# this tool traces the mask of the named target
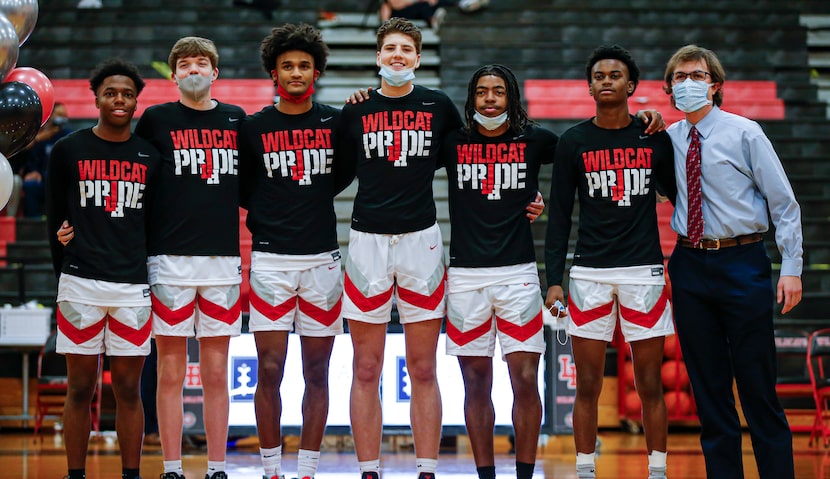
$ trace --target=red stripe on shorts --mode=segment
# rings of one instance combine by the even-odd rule
[[[106,324],[106,315],[99,321],[85,328],[77,328],[62,315],[60,308],[58,308],[57,315],[57,325],[61,332],[70,340],[75,344],[82,344],[88,341],[100,333],[104,328]]]
[[[241,314],[241,296],[228,310],[200,296],[198,299],[199,309],[208,316],[230,325],[239,319]]]
[[[342,306],[342,296],[331,310],[326,310],[318,307],[300,297],[298,298],[299,308],[301,311],[316,321],[326,326],[330,326],[341,317]]]
[[[624,307],[621,303],[620,308],[620,316],[630,322],[646,328],[652,328],[659,320],[662,316],[668,303],[668,297],[666,293],[666,288],[664,288],[654,307],[649,312],[645,313]]]
[[[574,323],[578,326],[582,326],[590,322],[609,315],[613,309],[613,301],[590,310],[584,311],[580,310],[575,303],[576,302],[568,301],[568,313],[571,317]]]
[[[188,304],[176,310],[172,310],[165,305],[153,294],[151,294],[152,306],[153,312],[162,320],[169,325],[174,326],[181,323],[190,317],[193,313],[195,309],[195,300]]]
[[[491,321],[490,320],[465,333],[459,329],[450,321],[446,321],[446,332],[451,341],[452,341],[459,346],[463,346],[480,337],[487,333],[491,330]]]
[[[268,319],[272,321],[276,321],[283,317],[288,312],[293,310],[296,305],[296,297],[292,297],[280,304],[272,306],[256,294],[252,289],[249,297],[251,307],[263,315]]]
[[[444,298],[444,293],[447,274],[445,269],[443,278],[438,287],[433,293],[427,296],[402,288],[398,285],[398,293],[401,300],[426,310],[434,310]]]
[[[116,335],[137,346],[141,346],[149,339],[152,329],[152,321],[146,321],[144,326],[139,329],[132,328],[120,322],[111,316],[110,317],[109,326],[110,330]]]
[[[350,299],[360,310],[365,312],[375,310],[387,302],[391,298],[392,292],[392,288],[375,296],[369,297],[364,296],[352,282],[349,277],[348,273],[345,273],[344,290]]]
[[[541,330],[543,326],[542,312],[541,311],[530,321],[524,325],[518,325],[505,320],[497,316],[496,315],[497,327],[498,330],[519,341],[523,342],[530,338]]]

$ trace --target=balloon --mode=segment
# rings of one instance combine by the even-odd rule
[[[0,153],[8,158],[26,147],[35,137],[40,127],[40,120],[42,116],[42,108],[37,94],[33,88],[21,82],[7,82],[0,85]]]
[[[13,183],[13,172],[11,166],[6,158],[0,153],[0,210],[2,210],[6,205],[12,193]]]
[[[4,15],[0,14],[0,81],[2,81],[15,66],[17,62],[19,53],[18,37],[11,22]]]
[[[26,84],[35,90],[40,100],[42,108],[42,117],[40,125],[43,125],[51,115],[54,104],[54,88],[47,76],[38,70],[30,67],[20,67],[15,69],[7,76],[5,81],[16,81]]]
[[[0,0],[0,13],[4,14],[10,21],[14,27],[18,38],[18,45],[22,45],[26,41],[33,30],[38,16],[38,0]]]

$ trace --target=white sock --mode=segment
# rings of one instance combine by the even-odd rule
[[[207,476],[210,477],[216,472],[225,470],[226,462],[224,461],[208,461],[207,466]]]
[[[260,453],[265,475],[269,477],[282,475],[281,468],[281,446],[276,446],[278,447],[264,449],[260,447]]]
[[[366,472],[379,472],[380,468],[380,459],[375,459],[377,460],[359,462],[359,468],[361,473]]]
[[[179,460],[163,461],[163,473],[173,472],[182,475],[183,473],[182,465],[182,461],[180,458]]]
[[[431,473],[435,473],[437,468],[437,459],[433,459],[419,458],[416,457],[416,461],[417,473],[419,474],[422,472]]]
[[[303,449],[299,449],[298,454],[298,470],[297,475],[298,479],[302,479],[306,477],[313,478],[316,472],[319,463],[320,451],[307,450]]]
[[[666,457],[668,453],[655,450],[653,450],[651,454],[650,453],[648,457],[649,467],[660,467],[665,468],[667,463]]]
[[[581,453],[577,452],[576,464],[577,466],[584,465],[595,465],[595,453],[585,454],[587,453]]]

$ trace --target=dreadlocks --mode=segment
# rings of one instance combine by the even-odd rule
[[[508,67],[498,64],[490,64],[482,67],[475,72],[468,85],[468,94],[465,106],[465,117],[468,131],[474,131],[476,127],[476,123],[474,119],[476,91],[478,81],[482,76],[493,75],[503,79],[507,90],[507,110],[510,129],[513,133],[518,134],[524,129],[527,124],[531,123],[526,111],[522,104],[520,91],[517,79],[513,73]]]

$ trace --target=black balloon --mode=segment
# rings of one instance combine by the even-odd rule
[[[0,85],[0,152],[8,158],[25,148],[35,137],[40,127],[42,112],[42,106],[39,98],[34,89],[25,83],[10,81]]]

